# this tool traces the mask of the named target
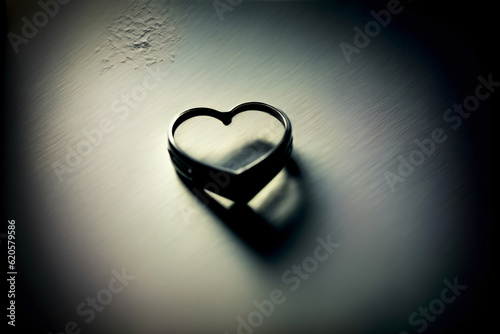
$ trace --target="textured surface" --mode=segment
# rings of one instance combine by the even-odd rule
[[[435,27],[426,23],[403,24],[416,19],[404,11],[348,64],[338,44],[353,41],[353,28],[369,21],[369,9],[311,3],[241,3],[220,20],[210,2],[74,2],[60,9],[60,13],[11,59],[11,73],[15,73],[12,122],[19,125],[16,147],[23,154],[15,168],[17,216],[23,241],[32,245],[19,251],[19,258],[27,273],[21,278],[33,325],[44,330],[62,330],[67,321],[74,320],[85,333],[236,333],[238,316],[245,318],[256,308],[251,302],[266,299],[274,288],[283,289],[287,299],[254,333],[360,333],[409,331],[408,315],[440,294],[444,280],[457,276],[467,284],[470,251],[476,243],[474,202],[478,195],[474,183],[475,170],[468,128],[453,130],[441,119],[444,111],[473,92],[479,73],[466,49],[444,30],[439,30],[442,54],[420,40],[420,33],[432,37]],[[301,188],[291,182],[280,194],[297,201],[299,190],[307,209],[301,214],[301,228],[276,257],[263,256],[246,244],[184,188],[175,174],[166,150],[168,125],[177,112],[202,105],[224,111],[246,101],[263,101],[284,110],[293,122],[294,154],[302,172]],[[448,139],[392,192],[384,176],[385,171],[397,172],[400,154],[406,158],[417,148],[413,140],[429,138],[436,127],[443,128]],[[136,278],[88,325],[75,311],[75,306],[108,285],[112,269],[124,268]],[[313,254],[318,238],[329,237],[341,246],[293,293],[281,279],[284,272]],[[455,68],[445,64],[450,54],[459,55],[460,76],[471,85],[460,86],[451,79]],[[54,168],[68,167],[67,155],[78,150],[86,152],[73,160],[73,167],[57,175]],[[205,141],[203,131],[193,131],[190,141]],[[279,201],[264,209],[271,216]],[[477,113],[489,112],[485,103]],[[81,144],[91,138],[98,144]]]
[[[104,71],[113,68],[121,63],[129,65],[127,69],[133,68],[135,69],[153,65],[166,60],[174,62],[176,49],[175,46],[179,41],[179,37],[172,23],[173,19],[166,8],[161,2],[142,1],[132,3],[123,11],[121,15],[113,19],[112,23],[108,26],[105,35],[103,44],[97,47],[95,52],[102,54],[102,70]]]

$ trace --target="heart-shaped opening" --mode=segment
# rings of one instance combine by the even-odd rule
[[[221,112],[208,108],[193,108],[179,114],[172,123],[169,132],[169,154],[179,176],[194,191],[211,188],[215,193],[236,202],[245,203],[255,196],[265,185],[269,183],[286,164],[290,157],[292,150],[292,129],[289,119],[282,111],[264,103],[256,102],[248,102],[237,106],[228,112]],[[274,117],[283,127],[274,120],[266,115]]]
[[[283,124],[273,116],[258,110],[248,110],[236,115],[225,124],[219,119],[208,116],[198,116],[189,119],[180,124],[175,133],[175,139],[179,148],[185,153],[195,159],[208,165],[219,168],[226,169],[236,172],[256,164],[264,159],[280,142],[283,138],[285,131]]]

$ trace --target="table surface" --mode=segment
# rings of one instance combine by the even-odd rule
[[[58,333],[72,320],[86,333],[134,333],[237,333],[238,317],[246,319],[257,309],[254,302],[270,298],[272,290],[281,289],[285,300],[255,329],[255,333],[359,333],[415,331],[408,316],[439,296],[447,281],[468,284],[471,250],[478,242],[474,231],[477,172],[467,122],[456,130],[442,118],[446,110],[473,93],[480,73],[467,49],[446,30],[417,20],[406,7],[348,62],[340,46],[342,42],[355,45],[355,29],[373,20],[368,11],[382,9],[312,2],[243,2],[218,16],[212,2],[74,2],[65,5],[14,55],[10,55],[10,104],[17,160],[9,168],[15,181],[16,221],[19,231],[19,264],[26,272],[19,276],[33,324]],[[247,101],[262,101],[283,110],[292,122],[294,142],[293,158],[301,173],[297,178],[283,171],[241,217],[228,224],[194,197],[177,177],[167,152],[169,124],[178,112],[200,106],[225,111]],[[255,124],[251,120],[232,131],[210,121],[196,125],[184,135],[199,153],[223,158],[222,149],[238,149],[244,136],[277,131],[267,119]],[[116,270],[135,276],[92,320],[76,311],[77,305],[107,288]],[[272,253],[262,251],[260,242],[273,244],[273,232],[250,225],[256,211],[273,230],[294,221],[292,231]],[[397,174],[402,158],[423,159],[391,188],[386,172]],[[437,127],[445,133],[430,155],[420,156],[415,140],[428,141]],[[313,261],[319,238],[332,241],[337,247],[326,261]],[[467,89],[452,79],[450,72],[457,69],[444,60],[448,53],[457,55]],[[296,286],[282,278],[295,264],[310,268]],[[434,30],[445,45],[438,51],[422,40]],[[488,114],[487,102],[482,101],[477,113]],[[41,9],[35,6],[25,10],[32,14]]]

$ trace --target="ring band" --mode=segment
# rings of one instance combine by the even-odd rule
[[[258,102],[249,102],[238,105],[229,112],[222,112],[208,108],[193,108],[179,114],[172,122],[169,131],[169,143],[168,150],[173,164],[179,176],[193,185],[205,190],[209,184],[212,192],[236,202],[247,202],[252,198],[282,170],[290,157],[292,150],[292,129],[290,121],[284,112],[267,104]],[[255,164],[248,165],[236,171],[221,167],[211,166],[193,158],[181,150],[175,140],[175,130],[185,121],[191,118],[201,116],[208,116],[218,119],[226,126],[230,124],[234,116],[248,110],[265,112],[279,120],[285,129],[282,139],[262,160]]]

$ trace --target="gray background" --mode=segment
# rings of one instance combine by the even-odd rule
[[[474,92],[478,76],[494,72],[478,61],[471,45],[457,37],[461,33],[420,16],[422,7],[402,2],[405,9],[348,64],[339,46],[342,41],[353,44],[354,26],[363,27],[371,18],[368,11],[384,9],[383,3],[366,5],[329,2],[242,2],[220,20],[211,2],[74,2],[60,7],[59,13],[15,54],[7,41],[6,161],[6,216],[16,221],[18,231],[19,301],[20,323],[42,331],[61,332],[68,321],[74,320],[85,333],[236,333],[238,315],[244,318],[255,309],[251,302],[268,298],[272,289],[281,288],[288,299],[254,333],[358,333],[416,331],[408,323],[408,316],[439,296],[447,278],[470,286],[428,329],[427,333],[460,325],[460,314],[471,314],[491,261],[478,246],[489,247],[489,216],[484,184],[491,170],[487,168],[490,101],[483,102],[474,116],[455,132],[441,119],[445,110]],[[175,114],[192,107],[205,106],[224,111],[246,101],[264,101],[285,111],[293,124],[294,154],[302,172],[302,188],[290,181],[284,196],[307,201],[300,228],[277,256],[264,256],[246,243],[190,194],[178,180],[167,153],[167,130]],[[396,172],[400,153],[406,158],[416,147],[412,140],[428,138],[435,127],[443,128],[449,138],[392,193],[383,172]],[[78,304],[107,286],[113,271],[123,268],[136,278],[88,325],[74,311]],[[294,293],[281,280],[282,273],[312,254],[319,238],[329,237],[341,246]],[[65,161],[66,147],[75,148],[85,138],[81,131],[98,128],[102,119],[111,119],[114,129],[60,182],[51,164]],[[151,76],[150,71],[161,71],[165,76],[126,116],[114,112],[113,105]],[[9,30],[20,32],[19,17],[40,11],[36,4],[24,7],[11,4]],[[191,140],[204,142],[203,132],[218,133],[219,127],[209,124],[192,133]],[[237,135],[225,142],[236,145]],[[247,131],[256,131],[264,125],[255,125]],[[141,37],[149,41],[141,50]]]

